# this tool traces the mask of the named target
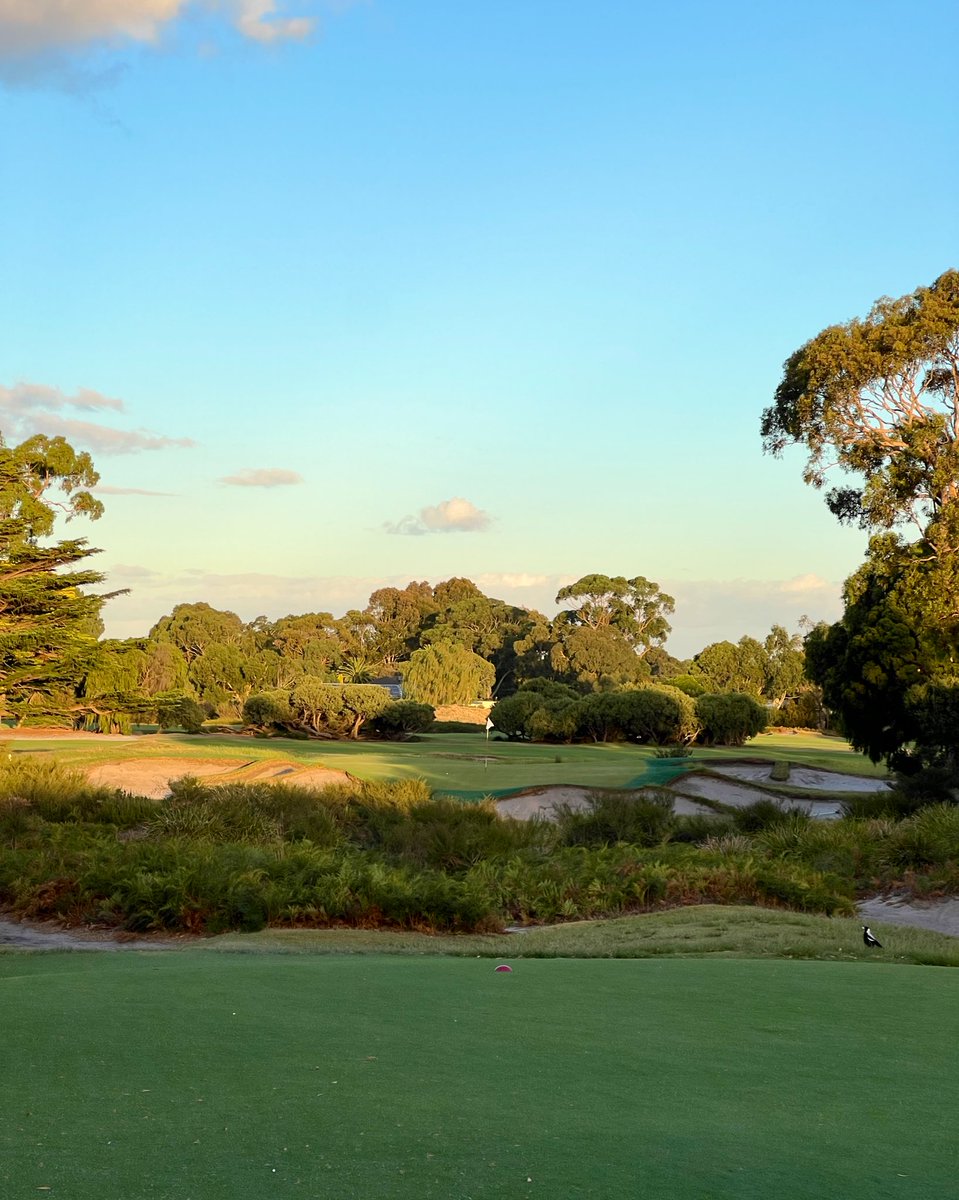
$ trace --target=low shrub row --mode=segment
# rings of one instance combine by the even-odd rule
[[[648,684],[583,696],[561,684],[537,680],[511,696],[499,701],[490,712],[494,727],[509,738],[566,743],[576,741],[633,741],[660,746],[692,743],[740,745],[766,728],[767,714],[765,707],[752,697],[741,693],[705,694],[693,697],[668,684]]]
[[[697,903],[762,904],[826,913],[850,911],[855,892],[899,884],[921,891],[959,889],[959,806],[928,805],[901,820],[852,817],[826,824],[769,806],[718,816],[676,817],[668,794],[597,792],[584,810],[563,809],[555,822],[504,820],[491,804],[469,805],[431,796],[422,780],[329,787],[321,792],[263,783],[205,788],[196,780],[181,780],[163,802],[89,786],[81,777],[45,762],[20,759],[0,770],[0,905],[23,915],[99,924],[130,930],[204,933],[278,925],[387,926],[428,931],[491,930],[511,921],[550,921],[614,915],[666,905]]]

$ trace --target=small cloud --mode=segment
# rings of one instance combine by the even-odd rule
[[[0,0],[0,80],[12,87],[54,87],[78,94],[114,81],[117,73],[116,64],[99,65],[104,55],[129,46],[158,47],[173,28],[185,25],[190,14],[202,9],[213,12],[215,21],[225,19],[244,38],[263,44],[303,40],[313,34],[318,24],[314,16],[283,15],[284,0],[200,0]]]
[[[304,17],[279,17],[276,13],[276,3],[272,0],[241,0],[236,20],[236,26],[243,35],[253,40],[263,43],[270,43],[280,40],[302,40],[310,36],[315,30],[316,23],[315,19]]]
[[[275,488],[275,487],[296,485],[304,482],[303,477],[293,470],[277,468],[261,468],[257,469],[244,469],[235,474],[220,478],[218,482],[225,485],[243,487]]]
[[[21,381],[9,388],[0,386],[0,405],[6,412],[23,414],[39,410],[48,412],[71,408],[83,411],[111,410],[121,412],[125,409],[124,402],[120,399],[106,396],[91,389],[81,388],[73,395],[68,395],[60,389],[45,385]]]
[[[93,423],[61,418],[47,414],[41,414],[32,419],[32,433],[40,433],[50,436],[61,436],[83,448],[102,454],[123,454],[174,448],[193,448],[197,443],[191,438],[173,438],[143,430],[124,431]]]
[[[813,573],[808,573],[783,582],[780,586],[782,591],[787,594],[820,594],[825,590],[831,593],[834,589],[835,585],[830,584],[819,576]]]
[[[505,588],[517,590],[541,588],[560,577],[541,574],[537,575],[525,573],[492,572],[479,575],[476,580],[477,585],[485,592],[489,589]],[[561,584],[551,589],[555,592]]]
[[[420,536],[428,533],[471,532],[483,532],[488,529],[491,519],[487,513],[460,496],[432,506],[423,507],[417,517],[406,515],[397,522],[385,522],[383,528],[387,533],[411,536]]]
[[[144,579],[159,578],[159,573],[153,569],[135,564],[128,564],[118,563],[111,567],[109,573],[111,578],[118,577],[125,579]]]
[[[397,522],[384,522],[383,529],[389,534],[407,536],[423,536],[427,531],[421,521],[410,515],[406,515]]]
[[[0,55],[12,57],[105,44],[109,46],[129,42],[151,45],[158,44],[165,30],[186,14],[193,0],[0,0]],[[303,38],[313,31],[317,22],[311,17],[284,17],[279,14],[276,0],[207,0],[206,7],[224,10],[232,16],[232,23],[243,35],[262,42]]]
[[[193,439],[169,437],[146,430],[120,430],[95,422],[81,420],[62,414],[71,410],[82,413],[107,412],[126,413],[126,406],[121,399],[108,396],[88,388],[80,388],[72,396],[53,386],[20,381],[11,387],[0,386],[0,431],[7,442],[16,442],[38,434],[50,437],[62,436],[79,448],[101,454],[123,454],[171,448],[189,448],[196,445]]]

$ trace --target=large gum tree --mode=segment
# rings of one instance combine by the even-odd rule
[[[957,766],[954,748],[959,742],[959,272],[950,269],[929,285],[897,299],[880,298],[867,316],[825,329],[789,356],[772,405],[763,412],[761,430],[766,451],[779,455],[790,445],[803,445],[808,452],[804,478],[817,489],[836,479],[825,495],[830,509],[841,521],[856,523],[873,534],[865,564],[845,583],[845,612],[840,623],[816,629],[807,641],[807,673],[820,687],[854,745],[873,756],[906,768],[926,762]]]

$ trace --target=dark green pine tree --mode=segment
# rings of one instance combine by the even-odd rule
[[[0,439],[0,713],[21,719],[61,721],[72,718],[77,707],[76,699],[88,671],[96,664],[99,655],[100,611],[107,596],[86,591],[105,579],[99,571],[73,568],[98,552],[81,539],[50,541],[56,520],[85,516],[96,520],[102,513],[102,505],[89,491],[99,480],[89,454],[75,451],[62,437],[35,436],[9,447]]]

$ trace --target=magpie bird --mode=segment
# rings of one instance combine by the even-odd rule
[[[863,941],[866,947],[875,948],[882,948],[882,946],[878,939],[874,936],[868,926],[863,925]]]

